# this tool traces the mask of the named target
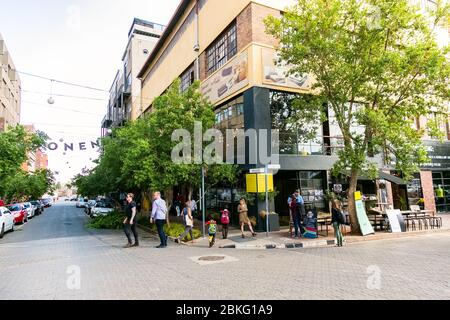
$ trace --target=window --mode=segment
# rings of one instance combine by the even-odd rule
[[[194,65],[191,65],[181,76],[181,81],[180,90],[181,92],[185,92],[194,82],[195,80]]]
[[[237,54],[237,45],[236,26],[236,22],[233,22],[231,26],[209,47],[206,52],[207,66],[207,74],[208,76],[225,64],[227,61]]]
[[[222,106],[216,111],[216,126],[221,129],[240,129],[244,128],[244,101],[243,96],[239,96],[241,97],[236,98]]]

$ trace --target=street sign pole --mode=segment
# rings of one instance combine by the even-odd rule
[[[266,198],[266,236],[269,237],[269,201],[268,182],[268,167],[266,164],[265,171],[265,180]]]
[[[202,207],[203,225],[203,238],[207,237],[206,236],[206,214],[205,195],[205,173],[203,165],[201,169],[202,171]]]

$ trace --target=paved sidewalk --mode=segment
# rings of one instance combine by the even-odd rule
[[[267,238],[266,233],[258,233],[257,237],[253,238],[248,230],[245,233],[245,239],[242,238],[240,230],[236,228],[230,228],[228,239],[222,239],[222,234],[219,226],[219,231],[217,235],[215,247],[226,249],[255,250],[278,249],[308,248],[319,247],[336,246],[333,229],[330,226],[327,237],[325,230],[319,232],[320,235],[318,239],[295,239],[290,237],[288,227],[284,227],[278,232],[271,232]],[[398,238],[415,237],[428,234],[445,233],[450,233],[450,214],[440,214],[439,217],[442,217],[443,225],[441,229],[432,229],[416,231],[410,231],[403,233],[375,232],[377,234],[364,237],[360,236],[344,235],[346,244],[359,243],[369,241],[393,239]],[[209,248],[208,238],[201,238],[196,240],[193,245],[191,242],[181,244],[186,246]],[[170,239],[175,242],[175,237]]]

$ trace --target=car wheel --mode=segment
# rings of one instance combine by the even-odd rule
[[[1,240],[4,236],[4,230],[5,226],[3,223],[2,228],[0,234],[0,238]]]
[[[15,230],[15,226],[13,222],[11,229],[11,232],[14,232]]]

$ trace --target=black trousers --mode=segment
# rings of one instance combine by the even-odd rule
[[[155,221],[157,228],[159,237],[161,242],[161,246],[167,246],[167,237],[164,231],[164,225],[166,224],[166,220],[157,220]]]
[[[228,235],[229,225],[227,224],[223,224],[222,227],[222,231],[223,239],[227,239]]]
[[[137,231],[137,226],[135,222],[132,226],[129,222],[128,222],[124,224],[124,231],[127,237],[128,241],[129,244],[133,244],[132,243],[131,233],[133,233],[135,241],[135,244],[139,244],[138,234]]]

